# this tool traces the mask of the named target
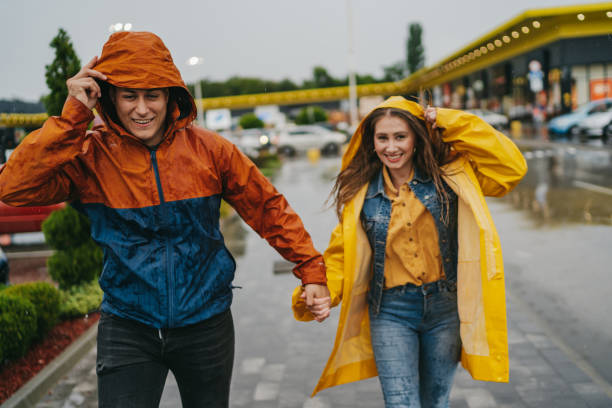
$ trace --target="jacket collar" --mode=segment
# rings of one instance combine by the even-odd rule
[[[385,192],[384,184],[383,169],[381,168],[376,175],[371,181],[368,187],[368,190],[366,194],[366,199],[372,198],[378,195],[381,195],[386,198],[389,199]],[[431,177],[421,170],[416,166],[414,172],[414,178],[410,181],[416,181],[420,183],[427,183],[431,181]]]

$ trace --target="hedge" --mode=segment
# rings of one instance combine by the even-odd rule
[[[50,329],[54,327],[58,320],[60,309],[60,292],[52,285],[46,282],[31,282],[14,285],[7,288],[4,292],[5,294],[24,298],[30,301],[35,308],[37,320],[37,334],[34,338],[38,339],[43,338]]]
[[[0,362],[11,359],[19,358],[25,354],[36,335],[37,331],[37,321],[35,307],[29,300],[19,297],[6,294],[6,289],[0,293]]]
[[[66,289],[72,286],[79,285],[83,283],[89,282],[97,277],[102,269],[103,257],[102,251],[91,239],[84,244],[77,247],[55,252],[52,256],[47,259],[48,270],[51,278],[59,284],[60,289]]]

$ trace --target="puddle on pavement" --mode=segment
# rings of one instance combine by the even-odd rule
[[[548,149],[525,149],[524,154],[529,166],[528,173],[518,186],[505,199],[515,207],[527,211],[538,225],[551,225],[569,223],[612,225],[612,152],[604,150],[579,150],[571,148],[550,148]]]
[[[246,241],[247,231],[244,223],[237,213],[234,212],[222,222],[222,231],[226,245],[231,254],[236,258],[243,256],[246,251]]]

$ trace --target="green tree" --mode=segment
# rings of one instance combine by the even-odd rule
[[[406,44],[407,53],[406,56],[407,60],[406,61],[409,75],[417,71],[424,66],[424,48],[422,44],[422,27],[420,23],[411,23],[409,26],[409,35]]]
[[[314,83],[317,88],[322,88],[335,86],[337,83],[336,79],[331,76],[324,67],[320,66],[315,66],[313,69],[313,77]]]
[[[327,121],[327,115],[324,109],[319,106],[309,106],[300,110],[298,114],[295,119],[295,123],[299,125],[311,124],[321,122]]]
[[[257,117],[254,113],[246,113],[240,117],[239,125],[244,129],[259,128],[263,128],[264,124],[262,120]]]
[[[50,91],[49,94],[43,97],[43,102],[49,115],[60,115],[65,101],[68,95],[68,91],[66,85],[66,80],[80,71],[81,63],[74,49],[69,36],[61,27],[56,35],[49,44],[55,51],[55,58],[51,64],[45,66],[46,70],[45,76],[47,85]]]
[[[398,81],[404,78],[406,71],[404,62],[400,61],[389,66],[383,67],[384,75],[383,80],[387,82]]]

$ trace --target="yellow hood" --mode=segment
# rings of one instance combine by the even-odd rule
[[[377,106],[367,115],[362,119],[353,136],[342,158],[342,162],[341,169],[343,170],[350,162],[355,155],[361,142],[363,131],[363,125],[366,119],[371,115],[374,110],[381,108],[394,108],[404,110],[409,112],[413,115],[420,119],[424,119],[424,109],[418,103],[406,100],[406,99],[400,96],[391,96],[382,103]]]

